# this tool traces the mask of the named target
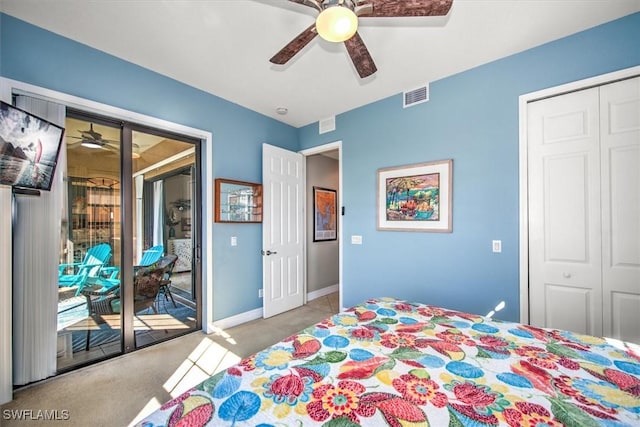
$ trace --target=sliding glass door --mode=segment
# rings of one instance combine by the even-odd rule
[[[133,260],[134,344],[136,348],[152,344],[197,329],[197,296],[195,292],[194,243],[194,213],[197,205],[196,188],[196,145],[163,135],[141,130],[132,130],[134,164],[132,181],[134,237],[132,243]],[[164,269],[160,287],[151,286],[150,292],[145,292],[142,283],[154,274],[151,270],[158,267]],[[164,268],[163,261],[170,264]]]
[[[67,167],[66,171],[67,193],[66,213],[63,217],[63,224],[58,285],[58,370],[85,363],[121,352],[121,318],[112,308],[119,285],[118,273],[121,261],[121,128],[116,124],[96,118],[87,119],[79,115],[67,116],[66,125]]]
[[[165,340],[200,328],[199,315],[199,264],[194,256],[199,246],[199,149],[198,142],[172,134],[70,110],[66,125],[68,199],[61,244],[58,313],[58,372]]]

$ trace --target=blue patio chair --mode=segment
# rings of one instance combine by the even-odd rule
[[[165,278],[172,271],[177,259],[177,255],[171,254],[161,258],[151,265],[143,267],[136,271],[134,278],[134,313],[138,313],[151,307],[154,314],[158,314],[155,304],[156,299],[160,291],[161,286],[165,285]],[[103,315],[119,314],[121,309],[119,287],[107,287],[92,286],[86,288],[82,293],[86,298],[89,315],[99,325],[104,322]],[[89,352],[91,328],[88,327],[86,337],[85,350]]]
[[[164,245],[157,245],[145,250],[138,264],[140,266],[147,266],[152,264],[157,261],[163,256],[164,252]]]
[[[148,266],[158,261],[164,254],[164,245],[157,245],[145,250],[138,266],[134,266],[134,272],[138,270],[141,267]],[[166,300],[170,299],[176,309],[177,307],[175,301],[171,293],[170,288],[171,283],[170,279],[173,269],[173,265],[165,274],[162,285],[160,287],[159,296],[164,296]]]
[[[102,268],[108,264],[112,254],[112,250],[110,245],[106,243],[102,243],[92,247],[88,250],[82,262],[78,263],[62,264],[59,265],[59,276],[58,283],[59,287],[77,287],[76,295],[80,295],[80,291],[86,284],[89,279],[98,277]]]
[[[103,286],[109,289],[112,289],[120,284],[120,266],[103,267],[98,278],[90,278],[87,284]],[[141,267],[145,267],[151,265],[159,260],[163,256],[164,250],[163,245],[157,245],[144,251],[139,265],[134,266],[134,273],[138,271]]]

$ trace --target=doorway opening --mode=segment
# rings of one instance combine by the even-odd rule
[[[337,293],[337,309],[341,310],[343,306],[342,299],[342,220],[343,214],[342,189],[341,141],[331,143],[300,152],[305,156],[306,171],[307,229],[306,249],[307,295],[307,301]],[[322,218],[323,214],[321,206],[322,196],[335,197],[335,218],[327,217],[328,223],[332,224],[335,219],[335,239],[331,232],[333,225],[328,225],[329,233],[323,235]]]

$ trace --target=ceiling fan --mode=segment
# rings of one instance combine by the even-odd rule
[[[288,0],[315,9],[319,12],[316,22],[303,31],[288,44],[271,58],[270,62],[281,65],[286,63],[318,35],[331,42],[344,42],[348,53],[360,77],[365,78],[375,73],[377,69],[373,60],[357,31],[358,19],[369,17],[445,16],[451,8],[453,0]]]
[[[102,149],[114,151],[118,152],[119,141],[104,139],[102,136],[102,134],[94,130],[93,123],[90,123],[90,128],[87,130],[78,130],[79,136],[67,136],[70,138],[78,139],[79,141],[70,144],[68,144],[72,146],[78,144],[82,145],[83,147],[95,149]]]
[[[101,133],[94,130],[93,123],[90,123],[90,128],[87,130],[78,130],[79,136],[67,136],[70,138],[79,139],[77,142],[68,144],[68,146],[73,146],[79,144],[84,147],[92,149],[101,149],[110,151],[118,154],[120,150],[120,141],[114,140],[104,139]],[[138,144],[134,143],[132,145],[132,158],[136,159],[140,157],[139,148]]]

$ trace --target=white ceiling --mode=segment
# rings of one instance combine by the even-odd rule
[[[275,66],[268,59],[315,20],[315,11],[311,8],[283,0],[0,0],[0,7],[3,12],[178,80],[291,125],[299,127],[474,67],[635,12],[640,11],[640,0],[455,0],[447,17],[389,18],[361,18],[359,32],[378,68],[377,73],[366,79],[359,79],[342,43],[332,44],[317,37],[285,66]],[[283,116],[276,113],[276,107],[286,107],[289,113]]]

